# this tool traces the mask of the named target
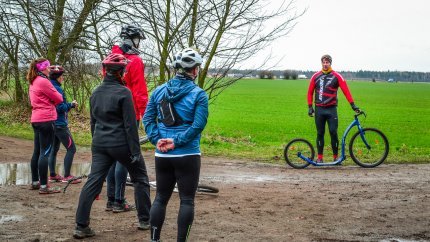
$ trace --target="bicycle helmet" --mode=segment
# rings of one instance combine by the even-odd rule
[[[49,74],[49,78],[52,79],[58,79],[65,71],[65,70],[62,66],[58,65],[51,65],[50,67],[49,65],[49,70],[50,70]]]
[[[146,38],[144,35],[142,28],[136,26],[130,25],[125,25],[127,26],[123,26],[121,30],[120,37],[124,38],[133,39],[133,38],[146,39]]]
[[[200,54],[195,50],[191,48],[186,48],[175,55],[173,59],[173,67],[176,69],[181,69],[179,68],[186,69],[191,69],[202,64],[203,60]]]
[[[127,65],[129,61],[128,60],[126,57],[120,54],[119,54],[112,53],[105,57],[105,58],[102,62],[103,67],[108,71],[118,71],[124,69]]]
[[[332,57],[330,55],[326,54],[321,57],[321,62],[325,59],[327,59],[330,63],[331,65],[332,61]]]
[[[65,70],[61,65],[52,65],[48,68],[50,69],[50,74],[53,73],[58,74],[62,74],[66,71]]]

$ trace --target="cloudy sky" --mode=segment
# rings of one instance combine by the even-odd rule
[[[333,56],[333,69],[340,71],[349,70],[353,71],[362,70],[385,71],[413,71],[430,72],[430,1],[424,0],[410,0],[406,1],[396,0],[296,0],[295,4],[298,9],[308,8],[307,12],[299,19],[293,31],[287,36],[274,42],[268,50],[276,51],[276,60],[283,59],[273,69],[320,70],[320,56],[327,53]],[[280,0],[272,0],[275,7]]]

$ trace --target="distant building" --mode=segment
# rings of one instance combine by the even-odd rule
[[[307,76],[304,74],[299,74],[298,77],[298,79],[307,79]]]

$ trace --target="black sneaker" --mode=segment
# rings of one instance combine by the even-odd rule
[[[141,230],[148,230],[150,229],[150,225],[149,221],[139,221],[138,229]]]
[[[75,230],[73,234],[73,237],[77,239],[81,239],[89,237],[95,236],[95,233],[90,227],[86,227],[84,228],[80,226],[76,226]]]
[[[105,211],[112,211],[113,209],[114,202],[112,201],[108,201],[106,205]]]
[[[132,205],[128,204],[128,203],[125,199],[124,202],[121,204],[117,202],[114,202],[112,210],[115,213],[126,212],[134,210],[136,208]]]

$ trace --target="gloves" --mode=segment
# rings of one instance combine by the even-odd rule
[[[360,108],[356,106],[354,102],[353,102],[349,104],[351,105],[351,107],[356,113],[360,113],[361,112]]]
[[[144,158],[142,157],[141,153],[137,153],[139,154],[131,155],[130,159],[131,157],[131,163],[133,163],[138,162]]]
[[[314,112],[315,112],[312,105],[309,105],[308,112],[309,117],[313,117]]]

